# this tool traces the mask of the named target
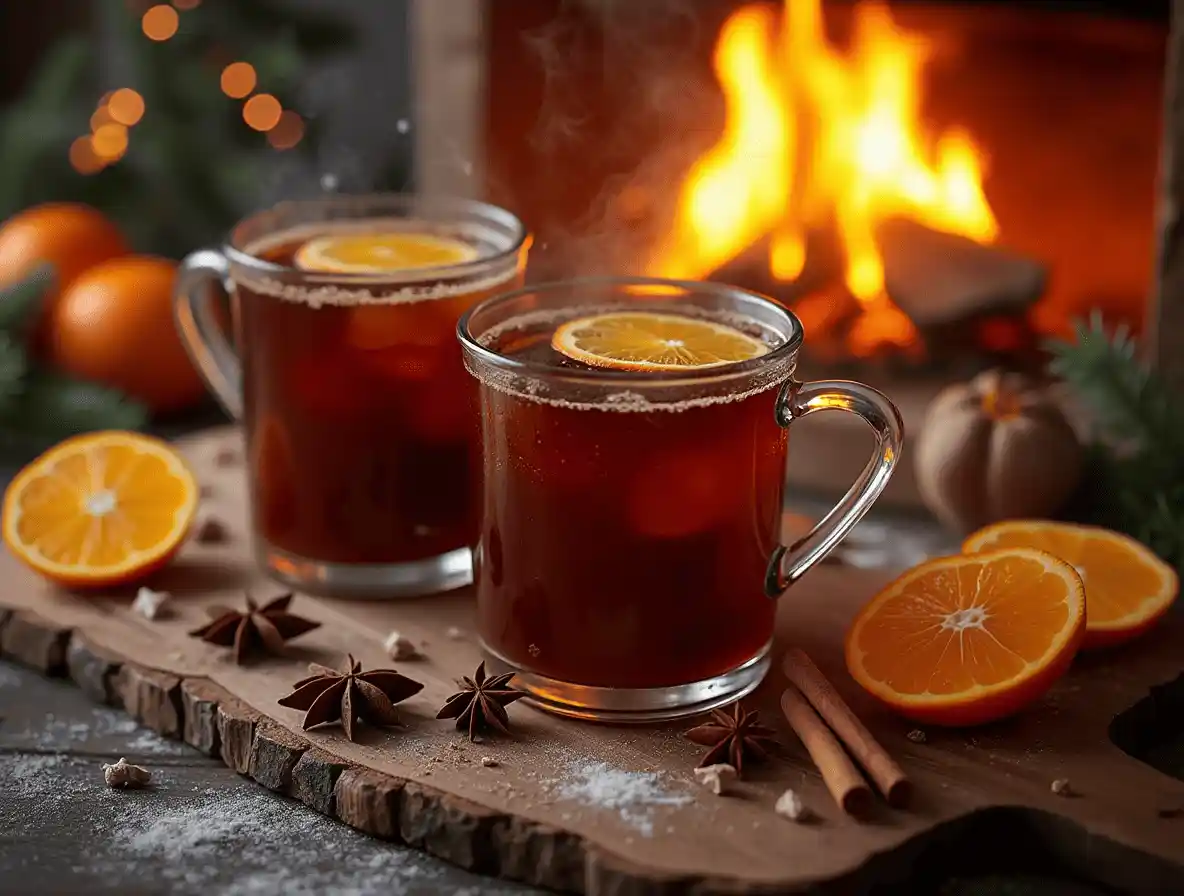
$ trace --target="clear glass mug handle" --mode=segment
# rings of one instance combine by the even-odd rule
[[[819,411],[838,410],[855,414],[870,426],[875,436],[873,455],[853,485],[835,507],[807,534],[790,545],[779,545],[770,558],[764,590],[772,598],[777,598],[835,547],[866,513],[885,488],[899,459],[905,429],[899,411],[886,396],[871,387],[851,381],[819,381],[804,383],[791,379],[781,389],[777,398],[776,413],[778,424],[786,428],[795,420]]]
[[[206,249],[192,253],[184,259],[180,267],[173,294],[173,309],[176,328],[191,359],[217,400],[234,419],[241,419],[243,406],[241,364],[214,311],[214,288],[229,291],[229,267],[226,257],[216,250]]]

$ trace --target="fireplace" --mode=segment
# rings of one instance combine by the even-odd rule
[[[1140,334],[1155,320],[1147,312],[1156,252],[1156,207],[1168,24],[1166,3],[1061,4],[694,0],[533,0],[513,3],[471,2],[444,27],[424,2],[416,16],[422,39],[453,47],[449,60],[420,53],[420,95],[429,126],[420,130],[424,183],[455,191],[457,184],[516,210],[536,232],[532,277],[614,272],[725,280],[762,291],[797,311],[808,331],[803,377],[857,377],[889,392],[913,427],[940,387],[993,364],[1039,371],[1045,337],[1068,335],[1073,319],[1094,310]],[[822,416],[802,423],[790,476],[825,492],[848,483],[864,462],[866,447],[857,427]],[[912,505],[918,499],[907,463],[884,500]],[[467,78],[467,99],[457,98],[458,78]]]

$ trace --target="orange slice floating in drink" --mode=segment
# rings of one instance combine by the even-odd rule
[[[849,629],[844,647],[850,674],[867,691],[904,716],[934,725],[969,725],[989,722],[1012,714],[1038,699],[1068,668],[1085,635],[1085,588],[1073,567],[1050,554],[1025,548],[1012,549],[941,558],[921,564],[891,583],[862,608]]]
[[[595,367],[640,371],[686,371],[724,365],[752,359],[768,353],[769,345],[737,329],[713,321],[676,314],[656,312],[615,312],[576,319],[561,325],[552,336],[552,348],[569,358]]]
[[[397,231],[391,232],[341,233],[328,235],[310,240],[297,251],[294,259],[297,267],[310,271],[356,274],[378,274],[462,264],[476,259],[479,251],[473,246],[460,240],[433,234]]]
[[[5,493],[3,507],[3,540],[13,554],[44,577],[69,587],[103,587],[132,582],[165,565],[180,548],[194,516],[199,494],[197,483],[181,456],[163,441],[136,433],[109,430],[70,438],[40,456],[18,473]]]
[[[1179,584],[1176,572],[1142,544],[1127,536],[1101,528],[1062,523],[1027,520],[1016,520],[990,525],[969,536],[962,547],[965,553],[1012,547],[1025,547],[1046,551],[1074,566],[1084,582],[1087,604],[1085,647],[1090,648],[1122,643],[1148,630],[1166,613],[1178,594]]]

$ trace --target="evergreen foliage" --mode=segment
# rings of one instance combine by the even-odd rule
[[[1076,323],[1074,340],[1051,342],[1048,347],[1053,355],[1049,371],[1066,382],[1087,408],[1096,426],[1096,438],[1089,446],[1085,486],[1070,513],[1074,518],[1121,531],[1141,541],[1179,570],[1184,570],[1184,404],[1138,355],[1138,345],[1124,326],[1107,333],[1099,314]]]

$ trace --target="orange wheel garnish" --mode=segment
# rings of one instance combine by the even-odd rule
[[[552,347],[563,355],[590,366],[634,371],[678,371],[712,367],[748,360],[766,354],[770,347],[760,340],[732,327],[711,321],[677,314],[653,312],[621,312],[602,314],[569,321],[558,328],[552,338]]]
[[[1017,548],[935,559],[910,570],[877,594],[858,614],[848,632],[845,647],[847,668],[862,687],[904,716],[934,725],[974,725],[1008,716],[1039,698],[1068,668],[1085,632],[1085,593],[1079,576],[1070,565],[1044,552]]]
[[[1087,601],[1087,621],[1084,647],[1090,648],[1123,643],[1147,631],[1166,613],[1178,594],[1179,584],[1176,572],[1141,543],[1125,535],[1102,528],[1054,522],[1017,520],[990,525],[969,536],[962,547],[965,553],[1012,547],[1026,547],[1046,551],[1074,566],[1084,582]]]
[[[180,455],[163,441],[132,432],[108,431],[75,436],[50,449],[19,472],[5,492],[3,506],[3,540],[13,554],[44,577],[67,587],[106,587],[135,581],[166,564],[181,546],[194,517],[200,491],[193,475]]]
[[[301,246],[294,258],[297,267],[311,271],[342,273],[377,274],[467,263],[477,258],[478,252],[474,246],[459,240],[433,234],[397,231],[335,234],[313,239]]]

